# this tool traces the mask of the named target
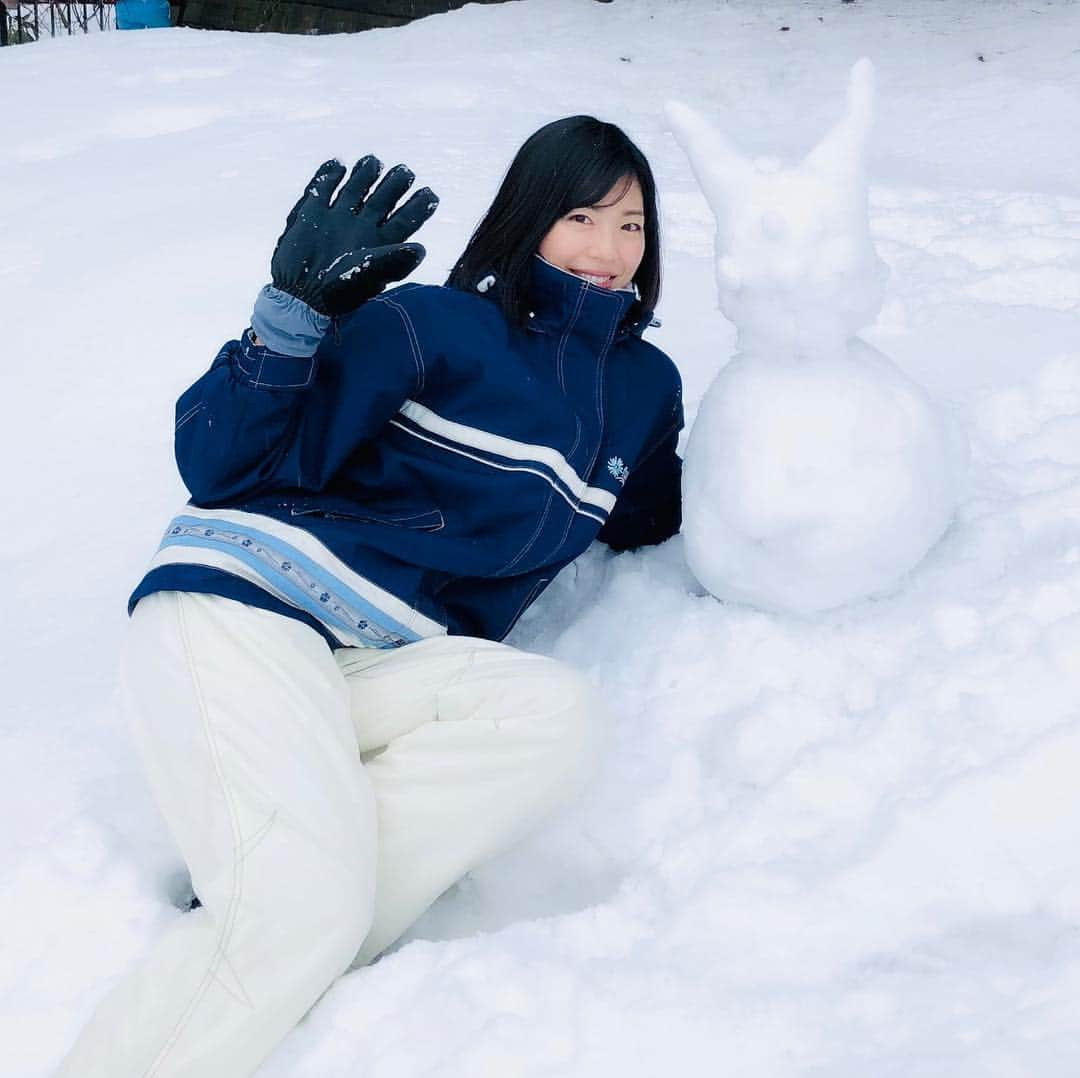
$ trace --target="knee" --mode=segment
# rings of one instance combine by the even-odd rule
[[[374,914],[377,829],[373,797],[368,805],[357,803],[355,816],[327,813],[321,815],[318,832],[311,821],[301,822],[286,811],[276,815],[269,836],[249,858],[252,896],[266,916],[280,918],[294,935],[316,942],[329,964],[344,969],[354,957],[371,926]]]
[[[273,856],[259,856],[261,849],[244,861],[239,877],[233,880],[230,893],[211,905],[212,896],[200,895],[216,919],[229,920],[231,915],[247,934],[258,936],[266,947],[282,955],[304,955],[304,963],[327,979],[338,975],[351,963],[370,929],[374,910],[374,865],[365,863],[356,852],[338,853],[301,834],[290,834],[273,843]]]
[[[557,744],[559,752],[580,783],[593,772],[611,737],[613,724],[610,713],[599,691],[582,673],[554,659],[545,659],[542,684],[547,706],[544,720]]]
[[[291,916],[299,933],[317,945],[325,954],[328,965],[344,969],[353,959],[371,928],[374,904],[373,875],[371,871],[355,872],[348,866],[324,856],[321,863],[313,866],[296,883],[289,886],[288,899],[291,905]]]
[[[596,725],[607,712],[598,689],[579,671],[557,660],[550,659],[544,675],[544,680],[554,706],[560,715],[565,715],[577,725],[584,724]]]

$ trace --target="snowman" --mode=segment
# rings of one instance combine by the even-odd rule
[[[737,329],[737,352],[706,392],[687,444],[683,481],[685,550],[690,567],[704,587],[718,597],[769,609],[809,614],[896,590],[945,532],[954,511],[967,457],[966,441],[946,421],[927,394],[887,358],[856,335],[881,309],[887,272],[870,241],[865,155],[873,102],[873,67],[865,58],[852,69],[845,115],[800,164],[790,168],[742,157],[707,121],[686,105],[669,102],[666,113],[716,219],[716,273],[719,307]]]

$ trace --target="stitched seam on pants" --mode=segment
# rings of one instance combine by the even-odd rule
[[[143,1078],[151,1078],[162,1065],[211,985],[216,979],[234,929],[242,890],[244,854],[241,849],[241,834],[236,810],[231,793],[225,779],[218,746],[212,730],[192,654],[180,595],[176,597],[177,615],[182,646],[197,701],[203,729],[215,773],[224,796],[233,834],[233,881],[229,900],[222,923],[215,958],[211,962],[191,1001],[179,1018],[158,1054],[145,1073]]]

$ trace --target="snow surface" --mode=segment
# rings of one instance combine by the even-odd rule
[[[940,539],[953,518],[968,462],[967,443],[958,423],[950,423],[923,388],[855,334],[881,311],[887,274],[870,237],[866,156],[873,109],[873,66],[865,57],[853,65],[844,113],[801,162],[752,161],[732,146],[716,126],[684,103],[670,102],[664,110],[717,221],[715,252],[718,306],[735,327],[738,351],[706,391],[685,448],[683,528],[686,558],[695,576],[712,595],[780,612],[811,614],[894,591]]]
[[[663,99],[689,100],[747,149],[797,159],[835,116],[836,90],[858,56],[869,55],[878,73],[878,111],[869,169],[872,238],[891,272],[882,314],[865,336],[953,411],[972,444],[972,478],[953,529],[897,595],[809,619],[767,614],[698,593],[677,538],[660,549],[615,557],[597,548],[561,577],[518,627],[515,641],[576,663],[600,684],[619,721],[616,748],[585,802],[445,896],[394,954],[341,980],[259,1072],[269,1078],[733,1075],[744,1076],[1073,1076],[1080,1070],[1080,486],[1080,10],[1072,4],[895,0],[871,3],[538,0],[468,8],[394,30],[328,39],[170,31],[102,35],[0,50],[0,93],[8,103],[0,148],[0,305],[3,369],[4,710],[0,722],[0,1072],[7,1078],[45,1076],[106,988],[178,913],[184,873],[152,808],[118,717],[113,678],[126,598],[182,493],[169,450],[174,398],[244,324],[286,211],[318,161],[368,152],[406,161],[443,199],[423,238],[430,254],[417,279],[442,280],[520,141],[544,120],[585,109],[624,124],[654,161],[663,198],[667,284],[656,339],[682,367],[690,414],[735,345],[732,328],[715,309],[711,214],[659,112]]]

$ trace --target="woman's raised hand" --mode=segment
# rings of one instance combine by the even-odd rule
[[[275,287],[301,300],[322,314],[333,316],[345,314],[379,293],[389,283],[403,279],[419,265],[426,252],[421,244],[404,242],[431,216],[438,204],[438,198],[427,186],[418,190],[395,211],[395,207],[413,183],[414,175],[404,164],[390,168],[372,191],[382,167],[377,158],[368,154],[357,163],[335,199],[333,195],[347,171],[337,159],[322,164],[291,212],[272,256],[271,275]]]

